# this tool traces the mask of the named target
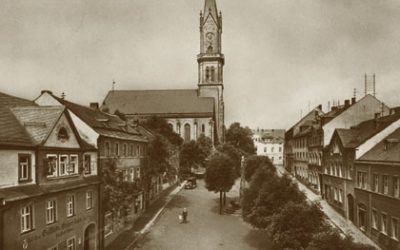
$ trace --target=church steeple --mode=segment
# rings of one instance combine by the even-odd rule
[[[224,61],[224,56],[222,53],[221,41],[222,31],[222,14],[218,12],[216,0],[205,0],[204,7],[204,12],[200,12],[200,53],[198,56],[197,60],[199,64],[199,85],[210,84],[222,84],[223,69]]]
[[[204,9],[203,14],[204,12],[204,17],[207,18],[210,13],[214,20],[218,20],[218,14],[216,2],[215,0],[205,0]]]

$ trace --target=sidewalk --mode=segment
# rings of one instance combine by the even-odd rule
[[[331,207],[329,204],[318,195],[313,192],[303,184],[289,174],[292,178],[295,183],[297,183],[300,190],[303,191],[309,200],[315,202],[319,202],[322,210],[335,227],[336,226],[339,229],[346,235],[352,236],[355,242],[372,245],[378,249],[382,249],[373,242],[373,241],[360,231],[352,222],[348,221]],[[282,168],[278,168],[277,171],[280,174],[282,174],[287,171]]]
[[[141,235],[145,233],[151,226],[162,212],[165,207],[175,194],[176,194],[185,186],[181,184],[180,186],[176,186],[173,190],[173,186],[169,187],[172,191],[167,189],[163,191],[165,192],[155,202],[135,221],[131,228],[127,230],[122,233],[112,242],[104,249],[108,250],[116,250],[133,249],[135,242],[139,239]]]

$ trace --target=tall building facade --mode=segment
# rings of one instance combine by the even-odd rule
[[[198,81],[197,88],[193,89],[143,90],[126,90],[110,91],[102,103],[101,110],[113,114],[118,113],[122,113],[130,120],[139,120],[154,116],[165,118],[173,130],[180,135],[185,141],[196,140],[201,134],[211,138],[215,144],[220,143],[224,141],[224,106],[223,93],[224,89],[223,78],[223,68],[225,61],[224,55],[222,52],[222,13],[218,12],[217,5],[215,0],[205,0],[204,9],[200,14],[200,52],[197,56],[198,68]]]

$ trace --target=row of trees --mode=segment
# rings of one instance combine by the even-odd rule
[[[252,156],[245,161],[244,172],[244,176],[245,180],[248,184],[244,191],[242,201],[242,215],[244,220],[248,222],[256,228],[266,230],[269,234],[274,244],[281,249],[287,249],[298,250],[302,249],[311,250],[371,250],[376,248],[356,243],[349,237],[342,236],[339,231],[333,228],[328,224],[326,219],[318,204],[307,201],[305,196],[292,181],[288,175],[278,176],[275,168],[268,157],[258,156]]]

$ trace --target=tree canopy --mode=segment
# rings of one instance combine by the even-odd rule
[[[210,191],[216,192],[220,192],[220,214],[222,211],[222,193],[230,191],[235,182],[236,176],[232,161],[228,156],[222,153],[216,152],[218,153],[213,154],[210,159],[207,163],[205,177],[206,188]]]
[[[241,127],[240,123],[236,122],[232,124],[231,124],[227,131],[226,130],[225,142],[234,146],[239,149],[248,154],[254,154],[256,151],[254,143],[252,139],[252,132],[250,128],[246,127]]]
[[[276,173],[276,170],[269,158],[266,156],[258,156],[254,155],[254,156],[247,157],[244,163],[244,179],[249,182],[251,178],[256,171],[258,169],[261,167],[265,167],[272,172]]]
[[[157,133],[162,135],[163,136],[172,144],[176,146],[182,145],[183,141],[183,140],[178,134],[173,131],[171,127],[165,119],[155,116],[153,116],[142,122],[142,125]]]
[[[241,174],[241,161],[242,155],[240,151],[232,145],[230,144],[225,144],[219,145],[216,150],[227,155],[232,161],[236,176],[239,177]]]

